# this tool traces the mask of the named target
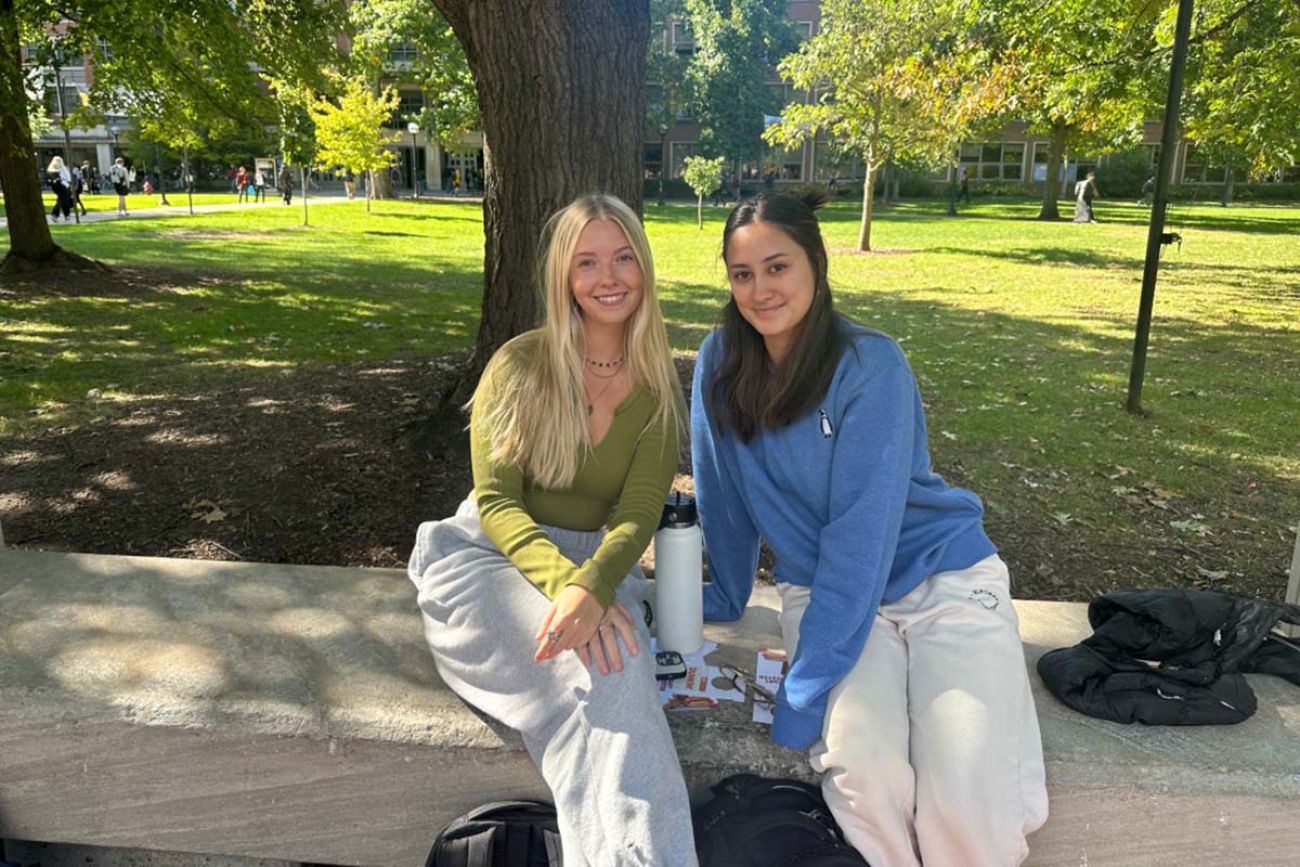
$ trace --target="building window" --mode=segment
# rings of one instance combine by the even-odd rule
[[[792,149],[775,149],[768,154],[769,165],[773,165],[777,171],[777,178],[783,180],[801,180],[803,164],[803,146]]]
[[[81,108],[81,100],[78,88],[75,84],[65,79],[62,84],[63,103],[61,111],[58,99],[59,89],[51,76],[46,86],[44,100],[47,113],[54,119],[66,117]]]
[[[657,179],[660,175],[662,167],[662,160],[668,145],[656,141],[645,143],[643,149],[643,170],[645,179],[650,180]]]
[[[688,21],[679,19],[671,22],[671,38],[673,50],[680,54],[690,54],[695,52],[695,43]]]
[[[672,142],[668,143],[670,158],[670,167],[669,178],[680,178],[684,169],[684,161],[689,156],[695,155],[698,149],[698,142]]]
[[[419,59],[419,48],[413,43],[404,41],[390,45],[388,51],[388,61],[394,63],[413,63]]]
[[[390,129],[398,129],[404,131],[409,121],[416,119],[423,111],[425,107],[424,94],[419,90],[401,89],[399,93],[399,103],[386,125]]]
[[[1024,142],[987,142],[983,143],[962,143],[958,156],[958,178],[965,176],[968,170],[971,178],[987,181],[1023,181],[1023,169],[1026,146]],[[1044,165],[1046,161],[1046,150],[1039,151],[1036,143],[1035,148],[1035,160],[1041,154]]]
[[[1021,181],[1023,177],[1023,167],[1025,147],[1023,143],[1004,143],[1002,147],[1002,181]]]
[[[805,42],[811,39],[813,34],[813,22],[809,21],[793,21],[800,42]]]

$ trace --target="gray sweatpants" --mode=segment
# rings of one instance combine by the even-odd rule
[[[624,654],[624,670],[606,675],[587,669],[573,651],[541,663],[533,662],[535,632],[551,603],[506,558],[482,531],[474,502],[466,500],[452,518],[420,525],[409,568],[424,619],[425,635],[442,679],[463,699],[521,733],[526,747],[554,795],[566,867],[618,867],[640,865],[693,867],[697,864],[686,788],[655,684],[649,634],[639,617],[646,582],[638,567],[623,580],[617,597],[639,623],[639,655]],[[602,533],[542,528],[568,558],[581,565],[600,545]]]

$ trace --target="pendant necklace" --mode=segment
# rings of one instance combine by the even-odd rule
[[[604,384],[594,397],[590,396],[590,390],[584,383],[584,387],[587,391],[589,396],[589,400],[586,405],[587,414],[590,418],[594,411],[594,404],[612,385],[613,379],[617,377],[619,371],[617,371],[609,376],[597,377],[606,380]]]

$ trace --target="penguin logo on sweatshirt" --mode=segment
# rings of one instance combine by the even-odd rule
[[[819,410],[819,420],[821,433],[824,438],[829,438],[833,436],[833,428],[828,415],[825,410]]]

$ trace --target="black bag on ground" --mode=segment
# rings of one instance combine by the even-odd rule
[[[868,863],[844,838],[817,787],[800,781],[767,779],[746,773],[729,777],[712,788],[714,798],[694,811],[693,822],[700,867],[863,867]]]
[[[489,803],[476,808],[456,819],[438,835],[424,867],[563,867],[562,851],[555,809],[551,805],[536,801],[516,800]]]

